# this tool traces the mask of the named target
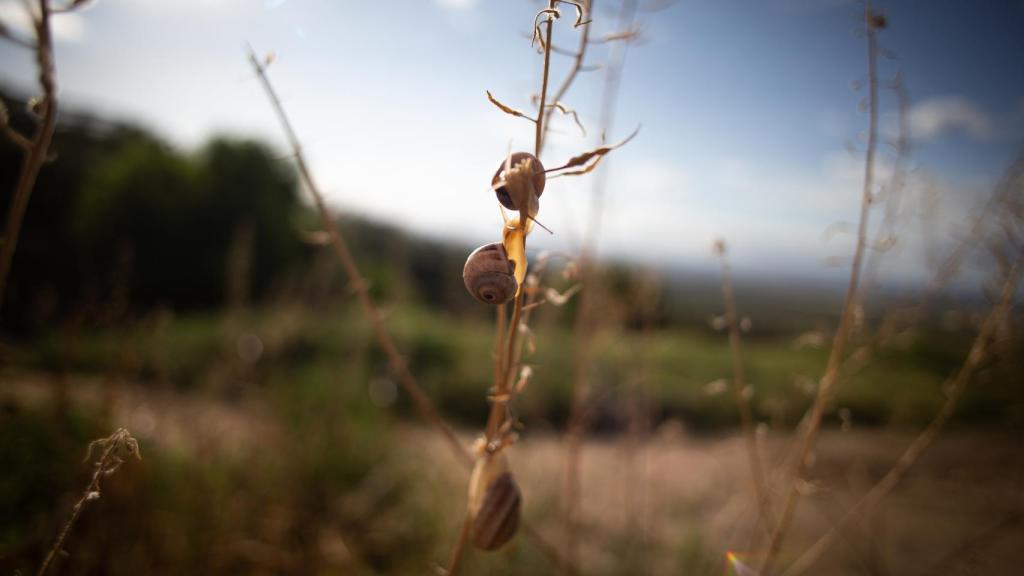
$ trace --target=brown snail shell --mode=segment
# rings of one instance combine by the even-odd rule
[[[512,299],[518,291],[518,284],[514,275],[515,263],[509,259],[505,247],[500,243],[491,243],[478,248],[470,254],[465,264],[463,272],[464,283],[468,291],[477,299],[485,303],[497,305],[502,304]]]
[[[470,534],[473,544],[478,548],[489,551],[498,549],[510,540],[515,534],[520,524],[521,494],[512,474],[505,471],[493,481],[487,489],[481,506],[472,521]]]
[[[532,182],[537,199],[542,195],[546,182],[546,176],[543,165],[537,157],[527,152],[517,152],[512,154],[508,161],[509,166],[515,167],[527,161],[532,161],[533,173]],[[517,206],[510,191],[504,185],[493,189],[500,203],[509,210],[521,210],[525,208]],[[492,178],[492,187],[496,186],[505,177],[506,160],[503,160]]]
[[[476,463],[470,479],[468,498],[468,505],[471,522],[470,531],[471,540],[476,547],[485,550],[495,550],[509,541],[517,531],[520,521],[521,493],[510,471],[507,458],[503,452],[483,454]]]

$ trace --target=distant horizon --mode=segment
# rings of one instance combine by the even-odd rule
[[[848,267],[830,265],[822,261],[817,268],[804,266],[788,269],[767,264],[757,267],[731,265],[733,276],[740,282],[748,281],[771,286],[792,285],[800,289],[821,288],[839,294],[845,292],[849,278]],[[210,134],[207,140],[185,147],[169,139],[156,128],[132,118],[106,114],[80,106],[78,102],[65,100],[59,122],[66,125],[69,116],[77,122],[96,123],[111,128],[123,127],[139,129],[181,153],[190,154],[199,152],[204,145],[217,138],[236,138],[258,142],[278,150],[282,158],[289,157],[289,152],[277,143],[257,136],[228,132]],[[657,268],[666,280],[673,282],[705,281],[718,284],[720,276],[720,263],[709,247],[704,261],[688,261],[670,262],[666,260],[645,259],[635,254],[607,251],[598,257],[606,264],[631,266],[647,269]],[[331,209],[337,217],[352,217],[371,224],[391,228],[414,239],[420,238],[469,251],[477,245],[477,240],[414,228],[372,214],[344,208],[332,204]],[[896,278],[882,279],[876,289],[883,291],[896,291],[917,290],[923,288],[931,278]],[[958,278],[949,285],[949,291],[955,293],[955,298],[977,299],[981,293],[979,282],[982,278]],[[0,84],[0,94],[18,100],[26,100],[31,91],[21,87]],[[296,177],[296,184],[300,202],[309,207],[313,206],[310,197]],[[548,233],[538,230],[530,239],[545,238]],[[528,252],[534,254],[549,248],[533,246]],[[778,259],[784,259],[786,255],[780,254]]]
[[[474,245],[494,240],[501,223],[487,182],[507,148],[532,144],[531,126],[503,114],[487,102],[485,89],[512,106],[529,109],[529,94],[537,89],[539,59],[525,36],[538,5],[530,2],[489,3],[472,0],[395,3],[395,17],[382,17],[374,6],[357,2],[319,3],[312,0],[226,1],[103,0],[76,14],[55,18],[59,83],[65,104],[103,118],[138,125],[183,150],[192,150],[217,133],[255,139],[284,151],[283,137],[246,61],[243,47],[249,42],[261,53],[276,53],[270,73],[291,113],[317,179],[334,209],[395,225],[416,234]],[[867,118],[857,110],[865,73],[864,40],[856,36],[859,6],[844,0],[770,0],[761,4],[677,3],[639,16],[643,41],[629,48],[616,119],[608,140],[615,141],[642,125],[638,138],[609,157],[599,172],[609,191],[597,253],[669,269],[717,269],[710,244],[724,237],[737,272],[843,280],[849,269],[825,266],[826,259],[849,262],[863,173],[862,138]],[[996,2],[965,6],[952,0],[928,2],[875,2],[890,23],[879,39],[896,58],[880,60],[882,82],[901,71],[910,97],[911,161],[900,242],[881,270],[887,283],[924,283],[929,277],[926,255],[946,251],[1024,144],[1024,78],[1017,55],[1024,54],[1024,3]],[[587,215],[593,179],[554,180],[542,200],[541,221],[557,233],[531,235],[531,249],[576,250]],[[586,137],[558,114],[545,160],[568,157],[595,145],[603,72],[584,73],[566,98],[590,130]],[[35,75],[30,53],[0,42],[0,83],[34,93]],[[896,110],[892,94],[882,89],[877,190],[890,174]],[[593,14],[595,39],[616,31],[614,15],[600,8]],[[20,2],[0,0],[0,21],[18,31]],[[555,26],[556,44],[571,46],[577,33],[565,17]],[[600,64],[608,58],[607,43],[591,46],[587,63]],[[553,59],[555,81],[567,70],[567,59]]]

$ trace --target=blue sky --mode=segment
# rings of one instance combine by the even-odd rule
[[[222,132],[265,139],[284,150],[282,135],[243,54],[245,42],[277,56],[270,72],[304,142],[316,174],[333,206],[397,224],[423,234],[476,243],[497,240],[500,219],[487,184],[508,148],[531,149],[532,124],[500,114],[485,98],[486,89],[511,106],[527,109],[539,85],[541,60],[526,38],[539,3],[528,0],[430,0],[379,2],[332,0],[99,0],[90,8],[57,21],[58,65],[62,97],[69,106],[140,122],[187,150]],[[634,258],[663,268],[712,266],[709,245],[720,236],[729,242],[737,271],[840,277],[847,271],[823,262],[850,255],[851,235],[824,233],[857,218],[866,116],[856,109],[864,93],[850,87],[866,76],[865,41],[857,35],[859,4],[837,0],[682,0],[662,10],[639,14],[643,41],[629,48],[612,141],[643,125],[639,137],[610,157],[606,169],[608,199],[600,243],[601,254]],[[902,69],[910,99],[913,171],[907,191],[908,216],[886,272],[897,281],[926,277],[927,255],[948,243],[1024,142],[1024,2],[889,1],[879,3],[891,21],[880,42],[897,56],[881,64],[883,78]],[[554,179],[545,191],[539,219],[557,233],[531,235],[531,246],[572,250],[578,246],[594,179]],[[561,119],[543,159],[549,166],[595,145],[603,71],[585,73],[566,99],[591,130],[586,138]],[[31,87],[32,61],[24,50],[0,44],[0,83]],[[597,38],[614,30],[614,2],[599,0],[593,27]],[[574,47],[577,33],[568,17],[556,25],[556,44]],[[0,19],[17,28],[21,2],[0,0]],[[893,98],[884,93],[883,132],[890,135],[895,122]],[[939,206],[928,223],[912,216],[928,197]],[[595,65],[608,60],[607,46],[594,45],[587,60]],[[554,78],[560,78],[568,60],[555,56]],[[878,163],[884,177],[892,160],[885,154]]]

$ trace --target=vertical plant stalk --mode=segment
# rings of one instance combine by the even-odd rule
[[[839,375],[848,338],[854,321],[855,309],[858,303],[857,295],[865,249],[874,180],[874,165],[877,143],[878,97],[877,66],[876,15],[872,10],[870,0],[866,0],[864,7],[864,22],[867,40],[869,103],[869,126],[860,214],[856,243],[844,305],[824,374],[819,383],[818,390],[807,419],[796,460],[795,469],[779,520],[771,536],[767,550],[758,572],[762,576],[769,576],[787,531],[793,519],[800,495],[799,484],[806,473],[824,413],[831,398],[832,389]]]
[[[587,48],[589,44],[590,18],[592,12],[593,0],[583,0],[581,4],[583,13],[583,18],[587,21],[581,25],[583,29],[580,35],[580,40],[578,48],[573,57],[573,64],[563,81],[552,97],[552,103],[560,103],[582,69]],[[543,102],[538,117],[543,116],[543,134],[537,147],[535,155],[539,158],[550,124],[550,119],[555,110],[554,106],[548,107],[545,112]],[[550,36],[548,42],[550,46]]]
[[[472,520],[468,513],[465,518],[458,538],[455,546],[450,556],[447,567],[445,571],[445,576],[455,576],[460,568],[466,545],[472,525]]]
[[[539,105],[535,127],[535,151],[534,155],[539,159],[541,153],[546,132],[547,119],[547,115],[545,111],[549,78],[552,34],[553,24],[553,17],[549,14],[546,23],[543,63],[542,84],[539,99]],[[549,0],[548,5],[548,10],[554,10],[558,0]]]
[[[441,417],[431,401],[418,385],[384,324],[383,317],[369,292],[368,287],[319,190],[306,163],[301,145],[281,102],[254,51],[249,47],[249,59],[256,72],[282,126],[294,155],[301,179],[312,196],[340,263],[345,271],[364,313],[370,321],[376,340],[389,359],[389,366],[413,401],[422,417],[442,435],[451,451],[458,460],[468,465],[472,465],[473,460],[467,449]]]
[[[56,74],[50,25],[51,10],[46,0],[38,0],[40,14],[34,20],[36,39],[35,50],[40,84],[43,92],[41,118],[34,136],[30,139],[18,137],[13,140],[23,149],[24,156],[15,188],[8,206],[7,219],[0,248],[0,307],[2,307],[20,231],[26,210],[39,173],[46,160],[56,126],[57,108]],[[4,131],[15,134],[12,129]],[[26,10],[30,5],[26,1]]]
[[[588,225],[585,231],[579,264],[580,282],[586,287],[581,293],[574,325],[573,377],[571,382],[566,453],[562,492],[562,508],[565,550],[563,556],[567,561],[579,566],[578,517],[581,499],[580,464],[586,427],[585,406],[589,378],[587,372],[591,362],[592,341],[595,330],[595,315],[594,304],[599,288],[592,253],[599,233],[606,189],[604,178],[605,170],[597,175],[591,202]],[[601,106],[601,132],[606,134],[611,131],[620,83],[621,73],[628,47],[628,40],[621,44],[617,43],[608,65]],[[632,24],[637,6],[636,0],[624,0],[618,18],[618,29],[628,29]]]
[[[137,442],[126,429],[121,428],[109,437],[93,441],[89,447],[91,452],[93,446],[102,446],[102,451],[100,457],[96,462],[94,472],[82,495],[73,507],[72,514],[64,525],[55,542],[48,552],[36,575],[43,576],[46,572],[57,554],[63,549],[63,545],[73,526],[87,503],[100,498],[100,483],[101,479],[110,475],[124,462],[124,458],[131,456],[141,459]]]
[[[495,412],[501,412],[507,404],[507,397],[500,395],[499,390],[503,389],[502,381],[504,381],[506,357],[504,350],[507,314],[506,305],[503,303],[496,307],[495,334],[495,349],[494,353],[495,359],[492,407],[485,432],[486,438],[493,438],[497,431],[498,420],[500,416]]]
[[[728,336],[733,367],[733,389],[741,422],[751,474],[752,489],[758,506],[759,522],[765,529],[766,534],[770,536],[775,521],[771,511],[770,497],[768,492],[756,438],[752,412],[745,374],[739,323],[732,284],[731,273],[725,242],[720,241],[716,245],[716,250],[719,254],[721,266],[721,287],[728,327]]]
[[[908,447],[886,475],[816,542],[799,557],[796,562],[784,572],[784,576],[796,576],[805,572],[839,539],[851,524],[874,509],[876,505],[892,491],[925,450],[929,448],[954,412],[974,373],[985,358],[1000,321],[1009,315],[1020,274],[1021,258],[1019,258],[1005,278],[1000,299],[988,315],[979,331],[963,364],[954,379],[944,387],[947,396],[944,404],[925,430],[920,433]]]
[[[511,393],[512,380],[517,370],[522,350],[520,342],[521,327],[526,291],[521,287],[514,299],[512,312],[507,329],[507,337],[504,337],[505,304],[498,307],[496,318],[495,379],[489,415],[485,428],[485,436],[488,443],[497,444],[501,441],[500,435]],[[535,122],[535,156],[539,157],[546,132],[546,118],[545,110],[550,68],[550,61],[553,18],[549,13],[545,23],[544,58],[539,106]],[[459,568],[473,520],[467,515],[449,561],[447,576],[453,576]],[[548,9],[554,10],[557,0],[549,0]],[[539,535],[530,531],[534,539],[540,542]],[[520,221],[518,226],[527,226],[528,222]],[[563,566],[563,562],[559,560],[558,565]]]
[[[898,135],[895,142],[896,154],[890,178],[884,185],[885,195],[885,206],[882,218],[867,255],[864,266],[864,280],[858,292],[859,304],[865,300],[868,294],[877,284],[881,262],[886,252],[891,248],[900,215],[900,211],[906,180],[906,166],[910,152],[909,129],[909,101],[901,79],[897,79],[896,84],[893,88],[898,104]]]

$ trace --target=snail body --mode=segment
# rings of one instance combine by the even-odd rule
[[[499,549],[514,536],[519,526],[521,506],[521,493],[509,468],[505,455],[500,452],[485,455],[476,463],[471,477],[469,489],[469,512],[471,520],[470,539],[476,547],[487,551]]]
[[[468,291],[476,298],[482,302],[496,305],[502,304],[510,300],[517,294],[519,285],[515,273],[516,263],[510,260],[505,247],[502,243],[491,243],[478,248],[471,253],[467,259],[463,272],[464,283]]]

